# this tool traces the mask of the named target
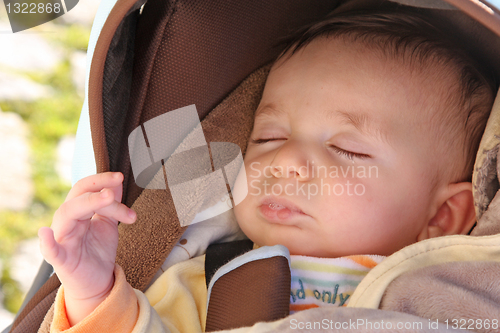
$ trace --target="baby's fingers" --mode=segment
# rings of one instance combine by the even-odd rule
[[[66,202],[64,202],[54,214],[54,227],[59,228],[61,223],[67,226],[71,221],[84,220],[89,220],[94,215],[96,211],[101,209],[113,203],[114,201],[114,192],[108,189],[104,189],[100,192],[92,193],[90,192],[74,198]]]
[[[54,266],[56,266],[63,262],[64,262],[65,252],[55,240],[53,230],[48,227],[43,227],[39,229],[38,234],[40,241],[40,250],[43,256],[47,262]]]
[[[117,188],[115,191],[114,189],[116,200],[121,200],[121,188],[123,180],[123,174],[119,172],[106,172],[89,176],[84,178],[80,180],[72,187],[67,196],[66,201],[73,199],[87,192],[98,192],[105,188]]]
[[[101,217],[105,217],[112,222],[121,221],[127,223],[134,223],[136,214],[124,205],[114,200],[114,192],[110,189],[104,189],[100,192],[94,193],[86,193],[63,203],[55,213],[52,226],[51,226],[54,231],[56,241],[60,242],[68,236],[75,237],[80,237],[88,230],[83,223],[89,221],[95,214],[99,214]]]
[[[108,205],[95,211],[100,217],[104,217],[125,223],[129,224],[135,222],[136,218],[136,213],[125,205],[117,201],[115,201]]]

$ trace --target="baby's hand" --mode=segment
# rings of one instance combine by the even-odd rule
[[[91,313],[108,295],[114,284],[114,269],[118,240],[117,221],[129,224],[134,222],[136,218],[135,212],[121,203],[123,174],[109,172],[90,176],[78,181],[69,192],[65,201],[55,213],[51,227],[41,227],[38,232],[42,255],[53,267],[64,287],[67,314],[71,325],[74,325]]]

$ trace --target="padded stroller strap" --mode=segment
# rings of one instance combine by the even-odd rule
[[[249,251],[253,248],[253,242],[250,240],[238,240],[240,241],[235,241],[217,244],[212,244],[208,247],[206,251],[205,262],[205,276],[207,289],[212,278],[215,273],[219,268],[233,259]]]
[[[252,326],[257,322],[274,321],[288,316],[289,312],[291,278],[288,249],[280,244],[272,247],[265,246],[255,250],[244,253],[223,266],[213,275],[208,288],[207,315],[205,332],[208,332]]]

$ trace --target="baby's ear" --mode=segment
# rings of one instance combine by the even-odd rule
[[[430,220],[427,225],[418,237],[418,241],[429,238],[447,235],[462,234],[468,234],[476,221],[476,217],[472,193],[472,183],[468,182],[462,182],[448,185],[443,191],[440,200],[441,204],[436,213]]]

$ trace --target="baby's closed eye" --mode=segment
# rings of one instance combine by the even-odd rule
[[[341,148],[334,145],[330,145],[329,148],[330,148],[336,152],[339,155],[350,160],[352,160],[355,158],[364,159],[371,158],[371,156],[367,154],[359,153],[346,150]]]
[[[270,141],[273,141],[286,140],[286,138],[265,138],[261,139],[250,139],[251,143],[254,144],[261,144],[266,143]]]

